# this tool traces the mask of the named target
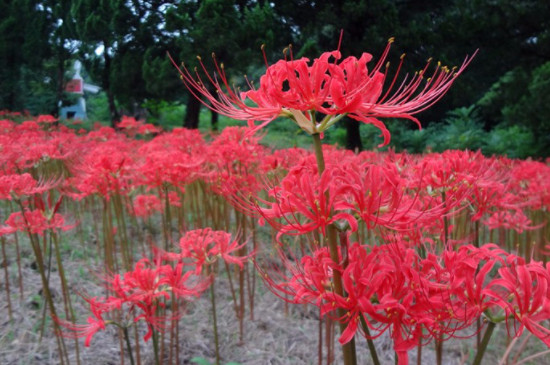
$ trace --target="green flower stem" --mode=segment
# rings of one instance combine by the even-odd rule
[[[362,327],[362,328],[365,333],[367,339],[367,343],[371,356],[374,365],[380,365],[380,361],[378,357],[376,349],[373,341],[370,337],[370,332],[367,324],[363,314],[361,312],[360,316],[360,320]]]
[[[476,356],[472,365],[481,365],[484,354],[490,340],[492,334],[495,328],[496,324],[495,322],[489,321],[482,340],[478,349],[477,350]]]
[[[328,118],[325,117],[322,121],[317,130],[324,131],[346,116],[348,114],[340,114],[336,116]]]
[[[212,282],[210,286],[211,302],[212,309],[213,325],[214,339],[215,343],[215,347],[216,365],[220,365],[219,341],[218,334],[217,321],[216,304],[215,295],[214,280],[212,280]]]
[[[126,343],[131,365],[135,365],[133,356],[132,349],[129,336],[128,329],[127,327],[122,327]]]
[[[320,134],[314,134],[312,135],[313,139],[314,149],[318,168],[319,174],[320,175],[324,172],[325,168],[325,163],[322,149],[322,145],[320,137]]]
[[[13,314],[11,301],[9,277],[8,266],[7,264],[4,265],[5,286],[7,302],[8,312],[8,316],[11,323],[13,324]],[[1,240],[2,258],[4,262],[7,263],[7,256],[5,248],[6,244],[5,237],[1,235],[0,240]]]
[[[74,322],[76,317],[72,305],[69,288],[66,277],[61,255],[59,239],[57,233],[53,229],[50,234],[50,240],[53,240],[55,251],[56,258],[58,266],[58,271],[60,279],[63,296],[65,311],[66,318],[70,318]],[[80,353],[78,341],[79,340],[75,339],[75,348],[77,365],[80,365]]]
[[[58,318],[49,286],[49,278],[46,273],[46,269],[44,263],[44,258],[41,246],[37,235],[31,232],[30,227],[31,227],[24,213],[25,209],[21,200],[16,200],[21,210],[22,217],[23,217],[28,236],[35,256],[35,261],[37,265],[41,280],[43,289],[43,294],[45,298],[46,304],[44,308],[48,307],[52,318]],[[66,363],[69,364],[68,355],[60,326],[58,322],[54,320],[53,323],[57,341],[60,364],[62,365]],[[40,341],[42,338],[41,334]]]
[[[152,339],[154,352],[155,360],[155,365],[161,365],[159,358],[159,348],[157,331],[150,325],[149,325],[152,332]]]
[[[327,244],[329,248],[331,258],[335,263],[339,263],[339,259],[336,227],[332,224],[327,227]],[[313,134],[313,140],[315,153],[317,161],[319,177],[324,172],[325,168],[325,164],[320,137],[320,134]],[[353,337],[350,341],[342,346],[344,361],[344,365],[356,365],[355,341]],[[337,270],[333,270],[333,276],[334,292],[344,298],[344,291],[342,282],[341,273]],[[346,315],[346,311],[341,308],[338,311],[338,316],[343,319]],[[346,324],[342,322],[339,323],[341,333],[346,329]]]

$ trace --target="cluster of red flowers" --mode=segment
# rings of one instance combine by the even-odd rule
[[[164,330],[166,321],[177,319],[184,313],[175,312],[170,318],[159,314],[159,309],[165,307],[166,300],[188,300],[194,297],[199,297],[212,281],[212,273],[203,271],[204,266],[212,264],[219,258],[230,264],[234,263],[242,267],[249,257],[235,257],[230,254],[242,247],[245,243],[239,245],[236,240],[232,240],[230,234],[223,231],[213,231],[209,228],[189,231],[180,240],[181,253],[164,252],[157,250],[157,258],[152,262],[147,259],[141,259],[131,271],[105,278],[107,291],[113,294],[107,297],[98,297],[86,298],[92,314],[88,319],[88,325],[76,325],[67,321],[57,320],[60,324],[68,330],[67,335],[76,338],[85,337],[85,345],[89,346],[93,335],[106,328],[106,324],[115,324],[125,329],[131,323],[143,320],[147,325],[148,331],[144,337],[145,342],[150,339],[154,330],[160,331]],[[122,322],[105,318],[114,311],[118,314],[111,317],[123,318]],[[192,270],[185,270],[186,265]]]
[[[52,198],[64,196],[79,201],[96,195],[108,202],[115,196],[123,196],[127,212],[141,218],[162,213],[165,206],[180,207],[185,203],[188,189],[204,186],[207,192],[224,198],[244,212],[255,215],[277,229],[277,247],[287,272],[261,269],[271,288],[289,301],[319,305],[324,313],[348,324],[340,339],[348,342],[361,328],[362,319],[375,337],[389,330],[402,360],[409,348],[432,338],[446,340],[484,314],[493,321],[503,317],[513,335],[527,329],[549,344],[548,331],[540,322],[550,318],[548,287],[550,276],[548,267],[505,251],[493,245],[473,247],[474,235],[470,228],[477,224],[489,234],[494,230],[541,231],[541,214],[550,208],[550,168],[543,162],[513,160],[501,157],[484,157],[480,153],[455,151],[423,154],[361,152],[357,154],[325,146],[326,169],[320,174],[313,153],[297,148],[271,152],[246,128],[228,128],[207,143],[198,132],[181,129],[133,140],[134,133],[149,133],[152,129],[134,120],[125,122],[126,135],[105,126],[86,133],[52,125],[44,118],[17,124],[7,119],[0,121],[0,200],[18,200],[21,211],[14,211],[0,228],[0,236],[19,231],[41,234],[45,230],[68,229],[60,209],[60,199],[51,203]],[[162,328],[165,318],[156,317],[156,309],[168,295],[197,296],[205,287],[205,281],[192,288],[186,282],[192,274],[208,273],[206,266],[220,259],[242,266],[249,257],[236,254],[243,247],[227,233],[203,229],[182,234],[179,253],[159,252],[159,257],[171,263],[141,260],[132,271],[109,277],[109,298],[89,298],[92,315],[85,326],[65,324],[79,337],[85,337],[88,345],[93,334],[105,327],[108,311],[123,309],[131,320],[145,320],[150,330]],[[341,238],[339,261],[333,260],[327,248],[315,243],[298,253],[292,249],[292,236],[324,233],[331,224],[339,229]],[[331,286],[335,272],[341,275],[346,296],[338,295]],[[339,85],[322,85],[317,94],[337,95]],[[351,101],[334,101],[327,114],[357,102]],[[289,78],[279,65],[264,77]],[[532,252],[524,252],[524,256],[541,258],[543,242]],[[343,62],[339,66],[348,77],[343,82],[352,83],[350,66]],[[262,87],[246,96],[261,99]],[[323,65],[331,70],[337,67],[325,60]],[[347,315],[341,319],[336,309],[344,309]],[[301,70],[305,62],[298,60],[295,66]],[[270,94],[270,104],[279,96]],[[300,95],[295,95],[296,103],[302,103]],[[191,263],[192,270],[183,269]]]
[[[504,251],[493,244],[487,244],[477,248],[471,245],[464,245],[456,249],[447,249],[437,255],[430,253],[423,257],[416,250],[398,239],[381,246],[352,243],[346,249],[345,267],[331,259],[327,248],[317,248],[312,254],[303,256],[300,260],[291,260],[284,254],[279,255],[286,270],[277,270],[278,275],[264,273],[265,280],[281,298],[294,303],[313,303],[321,308],[321,312],[348,324],[339,339],[341,343],[349,342],[358,331],[369,338],[376,338],[388,330],[394,342],[394,349],[399,356],[400,365],[408,363],[407,351],[433,339],[441,341],[457,336],[461,338],[469,335],[459,330],[468,329],[481,315],[495,322],[505,320],[510,334],[519,337],[525,328],[550,346],[550,330],[542,325],[542,321],[550,319],[550,267],[537,262],[527,262],[522,258]],[[336,270],[341,274],[346,296],[336,294],[331,284]],[[346,315],[340,319],[337,313],[340,308],[345,309]],[[361,324],[362,320],[368,328],[368,336]],[[470,335],[474,335],[475,330],[470,330]]]
[[[108,297],[98,297],[86,298],[92,314],[89,318],[86,325],[76,325],[70,322],[58,320],[60,324],[68,330],[67,336],[76,338],[85,337],[85,346],[89,346],[92,338],[98,331],[106,329],[106,325],[114,323],[123,328],[134,322],[142,320],[147,324],[148,330],[144,337],[145,342],[149,340],[154,330],[163,330],[167,320],[179,317],[180,313],[175,313],[173,318],[167,318],[158,314],[158,309],[165,306],[163,299],[170,299],[174,294],[174,299],[188,299],[199,296],[208,286],[208,281],[202,280],[190,286],[192,271],[185,272],[183,268],[183,262],[173,266],[157,262],[153,263],[146,259],[142,259],[136,264],[134,269],[123,274],[113,276],[106,279],[108,291],[113,294]],[[110,314],[116,310],[123,323],[116,322],[112,319],[104,319]]]

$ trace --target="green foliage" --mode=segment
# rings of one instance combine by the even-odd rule
[[[507,72],[502,76],[489,89],[476,103],[480,106],[483,119],[488,121],[489,124],[497,124],[503,121],[503,111],[511,105],[520,100],[528,86],[530,77],[529,73],[525,68],[517,67],[512,70]]]
[[[480,150],[486,155],[505,155],[511,158],[523,158],[541,156],[541,150],[532,131],[525,126],[500,124],[491,131],[485,131],[482,126],[482,120],[476,106],[472,105],[450,111],[442,123],[433,123],[419,131],[413,123],[402,120],[386,120],[385,124],[392,134],[390,144],[381,148],[377,148],[383,141],[379,130],[372,125],[362,124],[360,128],[361,140],[366,150],[378,149],[384,151],[391,149],[398,151],[406,151],[410,153],[423,153],[428,151],[441,152],[448,149],[473,150]],[[337,126],[330,130],[325,138],[327,143],[343,145],[346,137],[344,128]],[[270,129],[270,135],[278,130]]]
[[[279,118],[268,124],[267,128],[267,132],[261,143],[275,149],[291,147],[307,147],[311,146],[312,141],[311,137],[304,132],[292,121],[286,118]]]
[[[482,152],[486,155],[505,155],[511,158],[525,158],[539,155],[539,151],[535,142],[535,138],[532,131],[531,131],[525,127],[515,125],[507,127],[503,125],[500,125],[488,133]]]
[[[185,113],[185,106],[177,103],[172,103],[162,100],[156,100],[148,100],[142,105],[148,112],[147,122],[160,126],[164,129],[171,129],[172,127],[181,126],[182,115]]]
[[[470,150],[475,151],[481,148],[485,139],[485,132],[482,127],[481,120],[475,106],[459,108],[448,112],[448,116],[444,119],[444,125],[440,133],[434,134],[434,151],[441,152],[447,149],[453,149]]]
[[[504,122],[508,125],[518,124],[529,128],[534,134],[541,153],[546,153],[550,147],[550,104],[548,100],[548,95],[550,95],[550,61],[534,69],[531,73],[527,87],[524,91],[522,96],[513,104],[507,105],[502,111]]]
[[[110,119],[110,117],[107,96],[103,90],[97,94],[87,97],[87,113],[89,121],[94,122],[99,121],[104,122],[108,122]]]
[[[530,71],[524,68],[519,67],[503,75],[478,102],[487,118],[501,122],[501,126],[495,129],[495,138],[503,133],[503,127],[524,136],[531,144],[528,148],[521,151],[520,155],[528,154],[536,156],[547,156],[550,149],[550,105],[547,100],[550,93],[550,62],[546,62]]]

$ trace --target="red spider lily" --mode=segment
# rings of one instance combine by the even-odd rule
[[[12,213],[5,222],[6,225],[0,227],[0,236],[6,234],[11,234],[18,231],[27,232],[31,234],[35,234],[42,235],[45,230],[54,229],[59,229],[66,231],[74,228],[74,225],[66,225],[64,217],[60,214],[56,213],[48,217],[45,214],[43,210],[36,209],[31,211],[27,210],[22,214],[21,212]]]
[[[337,192],[341,171],[334,167],[328,166],[319,179],[316,168],[304,161],[304,164],[298,165],[290,171],[288,175],[279,184],[268,191],[269,195],[274,198],[275,202],[261,201],[262,205],[267,205],[267,208],[257,206],[259,214],[279,231],[278,235],[287,234],[302,234],[319,229],[324,235],[328,225],[338,221],[345,221],[354,232],[357,228],[357,221],[352,215],[344,211],[335,211],[338,205],[337,200],[340,196]]]
[[[515,163],[510,170],[512,188],[520,200],[529,202],[529,206],[533,209],[540,209],[544,207],[550,207],[550,189],[549,185],[550,177],[550,169],[547,164],[541,162],[526,160],[528,161],[514,161]]]
[[[202,176],[202,165],[205,161],[206,145],[202,137],[198,131],[189,130],[181,128],[176,128],[170,133],[165,133],[158,136],[141,146],[138,151],[138,155],[142,157],[143,163],[138,165],[139,174],[136,183],[145,185],[149,188],[156,188],[170,184],[182,190],[188,184],[192,182],[198,177]]]
[[[331,259],[329,250],[325,247],[316,247],[310,255],[304,255],[300,260],[282,249],[284,244],[279,243],[277,247],[277,252],[284,270],[279,267],[274,265],[265,269],[257,262],[255,262],[256,266],[265,282],[273,293],[288,302],[299,304],[311,303],[320,307],[325,304],[325,296],[333,290],[332,286],[333,270],[341,270],[339,266]],[[324,310],[327,312],[335,308],[330,306],[330,310]]]
[[[57,318],[53,318],[58,324],[67,330],[63,332],[63,336],[67,338],[78,338],[85,337],[85,346],[89,347],[93,336],[98,332],[105,329],[108,324],[112,323],[112,321],[103,319],[103,315],[115,309],[120,309],[122,304],[123,303],[116,298],[111,297],[109,298],[84,298],[89,305],[92,316],[89,316],[87,320],[88,324],[83,325],[77,324]]]
[[[153,134],[160,133],[161,129],[151,124],[147,124],[143,122],[139,121],[132,117],[123,116],[121,120],[117,125],[117,128],[123,129],[129,136],[134,137],[138,134]]]
[[[59,120],[51,115],[39,115],[37,119],[36,120],[37,123],[54,123],[58,121]]]
[[[26,196],[30,196],[34,194],[38,194],[50,189],[54,186],[53,182],[50,184],[41,184],[40,187],[38,183],[29,173],[24,173],[22,174],[12,174],[0,176],[0,199],[12,200],[14,198],[20,198]]]
[[[124,273],[121,279],[122,286],[118,288],[117,293],[123,291],[125,300],[136,304],[143,303],[145,307],[149,306],[159,299],[169,297],[168,293],[163,286],[164,282],[162,274],[162,267],[160,266],[150,264],[149,260],[145,259],[141,259],[135,266],[134,270]]]
[[[508,323],[510,318],[514,321],[514,330],[515,336],[520,336],[525,328],[540,339],[548,346],[550,346],[550,330],[542,325],[542,322],[550,319],[550,274],[548,269],[538,262],[533,262],[526,264],[523,259],[510,255],[506,266],[499,269],[498,273],[500,277],[492,282],[491,287],[493,291],[493,295],[498,301],[498,305],[504,310],[509,330],[511,325]],[[516,320],[520,324],[519,328],[515,328]]]
[[[126,194],[132,186],[133,182],[136,178],[137,170],[136,172],[137,157],[134,152],[135,144],[129,141],[115,139],[102,143],[94,143],[83,157],[81,161],[72,165],[71,169],[75,176],[68,179],[68,185],[81,192],[67,194],[77,198],[81,198],[91,194],[99,194],[105,198],[110,200],[110,195],[114,193]]]
[[[140,194],[135,197],[133,203],[133,212],[136,216],[141,217],[147,217],[156,212],[160,212],[162,209],[162,205],[160,199],[155,195],[146,195]]]
[[[180,262],[175,265],[176,266],[166,265],[162,266],[162,273],[165,284],[169,286],[172,292],[176,294],[177,297],[183,298],[198,297],[203,291],[207,289],[211,282],[210,280],[200,280],[194,283],[194,286],[190,287],[188,283],[193,275],[193,271],[184,272],[184,264]]]
[[[258,181],[259,170],[262,165],[262,161],[267,152],[265,148],[259,144],[261,136],[254,136],[248,133],[249,129],[241,127],[227,127],[212,142],[208,151],[209,170],[207,180],[210,184],[211,189],[216,193],[224,196],[230,200],[233,204],[233,197],[237,194],[243,195],[254,194],[260,189]]]
[[[487,219],[484,222],[486,226],[490,229],[495,229],[501,227],[508,229],[513,229],[517,232],[521,234],[526,230],[535,230],[542,227],[547,223],[542,223],[538,225],[532,225],[532,221],[526,216],[522,210],[518,209],[512,212],[500,210],[494,213]]]
[[[2,152],[0,160],[4,173],[9,173],[22,172],[27,169],[39,166],[52,160],[58,160],[65,161],[74,155],[74,151],[78,148],[76,144],[77,140],[74,134],[66,128],[45,132],[34,122],[28,122],[31,124],[19,124],[14,126],[14,128],[6,130],[0,136],[0,148]]]
[[[462,73],[472,58],[467,58],[459,68],[451,70],[438,64],[432,74],[426,78],[429,64],[422,70],[409,79],[405,78],[394,91],[401,63],[387,90],[383,92],[385,80],[388,76],[388,71],[381,71],[393,40],[391,38],[381,58],[369,72],[366,64],[373,59],[370,54],[364,53],[360,58],[348,57],[338,64],[341,57],[339,50],[324,53],[310,64],[308,58],[292,59],[281,60],[268,67],[265,74],[260,79],[260,84],[257,89],[249,82],[250,91],[240,93],[230,87],[223,67],[214,60],[217,75],[211,77],[199,57],[200,66],[206,75],[206,80],[202,79],[197,71],[194,76],[183,64],[181,69],[172,61],[180,73],[180,77],[191,93],[212,110],[235,119],[248,121],[249,126],[259,129],[279,116],[290,118],[309,134],[320,133],[339,120],[341,115],[347,115],[357,120],[374,125],[380,129],[384,136],[384,145],[389,142],[389,133],[384,124],[376,118],[385,117],[410,119],[421,125],[413,115],[428,108],[440,99],[448,90],[458,75]],[[327,116],[319,123],[312,119],[315,112],[319,112]],[[207,82],[214,86],[215,92],[210,92]],[[247,100],[252,101],[256,106],[248,106]],[[253,121],[261,121],[261,125],[255,126]]]
[[[369,229],[378,225],[383,227],[404,229],[414,223],[421,223],[427,220],[433,221],[435,217],[439,218],[443,213],[443,209],[435,209],[428,211],[429,203],[424,201],[418,193],[409,197],[394,165],[378,166],[372,164],[362,163],[359,168],[347,169],[339,193],[344,196],[343,202],[337,205],[338,209],[351,209],[358,213]]]
[[[362,316],[370,330],[370,338],[375,338],[389,330],[401,364],[407,364],[407,351],[418,345],[419,341],[434,338],[440,341],[460,335],[458,331],[468,328],[484,313],[493,311],[508,294],[496,289],[504,285],[490,274],[498,267],[510,265],[511,255],[491,244],[476,248],[470,245],[461,247],[456,251],[449,249],[438,255],[429,252],[426,258],[421,258],[415,249],[409,248],[401,242],[395,241],[382,246],[362,246],[356,243],[348,246],[345,269],[332,261],[326,247],[313,249],[312,253],[298,260],[280,246],[278,250],[285,271],[263,269],[256,263],[265,281],[273,292],[285,300],[294,303],[311,303],[320,307],[323,314],[333,314],[342,308],[346,314],[335,319],[347,324],[338,341],[345,343],[351,340],[357,332],[365,335],[359,323]],[[335,269],[341,273],[346,296],[340,296],[334,292],[331,283]],[[543,267],[540,275],[549,275]],[[516,284],[508,284],[510,290]],[[537,280],[544,286],[544,280]],[[518,306],[510,304],[511,309]]]
[[[244,264],[253,254],[253,253],[243,257],[236,257],[231,255],[231,253],[238,251],[247,244],[245,242],[239,245],[237,240],[231,240],[231,234],[223,231],[214,231],[210,228],[187,231],[179,242],[181,253],[164,253],[163,258],[167,260],[178,261],[187,258],[191,258],[195,267],[195,274],[201,274],[204,266],[212,265],[219,257],[227,262],[236,264],[242,269]]]
[[[154,264],[145,258],[135,264],[134,270],[122,274],[105,278],[108,290],[114,295],[104,298],[95,297],[84,299],[89,303],[92,314],[88,319],[88,325],[76,325],[66,321],[57,320],[58,323],[68,330],[64,335],[71,338],[86,337],[85,345],[89,346],[93,335],[99,331],[104,329],[107,324],[114,323],[114,321],[104,321],[103,316],[115,310],[123,310],[123,318],[131,319],[135,322],[143,320],[148,324],[148,331],[143,338],[147,342],[151,337],[154,329],[162,332],[167,321],[179,318],[180,313],[175,313],[173,317],[159,316],[157,309],[164,306],[163,299],[169,299],[172,292],[177,298],[188,299],[192,297],[197,297],[210,285],[208,280],[200,280],[193,286],[188,285],[193,272],[183,272],[183,264],[178,264],[174,267],[167,265]],[[128,323],[116,323],[124,327]]]
[[[85,337],[85,347],[89,347],[92,339],[95,334],[100,331],[105,329],[106,325],[110,323],[110,321],[106,321],[100,318],[94,316],[90,316],[87,320],[88,324],[83,325],[57,319],[56,318],[56,322],[67,330],[63,332],[63,336],[67,338],[72,338],[72,339]]]

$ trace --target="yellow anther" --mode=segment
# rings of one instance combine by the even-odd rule
[[[388,40],[388,43],[392,43],[396,40],[395,39],[394,37],[390,37]]]
[[[407,53],[403,53],[400,57],[401,60],[405,58],[406,54]]]
[[[261,48],[262,51],[266,50],[265,49],[265,44],[262,44],[260,48]]]
[[[202,61],[202,59],[200,55],[197,55],[197,59],[200,61]]]
[[[433,59],[431,56],[427,61],[427,63],[431,63]]]

